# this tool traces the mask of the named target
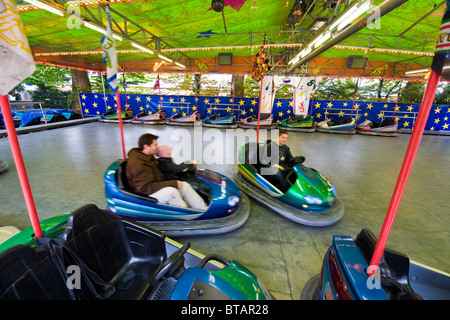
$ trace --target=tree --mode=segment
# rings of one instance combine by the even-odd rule
[[[434,101],[435,104],[441,104],[450,105],[450,85],[445,83],[443,88],[439,88],[438,86],[438,91],[439,91],[436,95]]]
[[[406,83],[406,84],[402,90],[401,96],[399,100],[400,103],[421,103],[422,101],[423,95],[425,91],[426,83],[424,82],[410,81]]]
[[[34,85],[38,88],[32,92],[31,95],[33,101],[40,101],[45,102],[44,107],[69,108],[71,101],[70,91],[64,91],[60,90],[60,87],[69,83],[71,78],[70,70],[66,68],[55,67],[43,65],[36,65],[36,71],[28,78],[23,82]]]
[[[71,69],[72,81],[71,105],[72,110],[81,114],[82,113],[80,109],[81,107],[79,96],[80,92],[92,92],[91,85],[87,71],[79,70],[75,69]]]
[[[314,99],[319,100],[353,100],[356,81],[349,79],[325,78],[318,85],[316,90]]]

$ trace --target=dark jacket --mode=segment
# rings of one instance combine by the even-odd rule
[[[164,176],[159,169],[158,164],[158,160],[152,155],[147,155],[143,153],[137,148],[133,148],[128,153],[128,157],[126,170],[126,174],[129,187],[132,191],[143,194],[148,195],[152,194],[165,187],[173,187],[177,188],[177,180],[165,180]]]
[[[292,167],[295,163],[293,155],[291,153],[290,149],[286,144],[282,146],[277,145],[274,141],[269,140],[266,142],[265,149],[266,147],[265,151],[269,160],[271,156],[271,144],[273,143],[278,150],[279,150],[278,159],[278,164],[286,169],[288,167]],[[271,163],[266,166],[274,165]]]
[[[173,179],[178,180],[191,173],[195,172],[196,168],[195,164],[175,164],[171,157],[162,157],[158,159],[159,168],[167,180],[171,180]]]

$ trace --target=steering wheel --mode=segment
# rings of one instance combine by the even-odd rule
[[[154,281],[159,281],[164,277],[174,272],[181,267],[184,267],[184,255],[189,248],[190,247],[190,243],[189,242],[184,245],[178,250],[171,254],[169,258],[165,260],[157,272],[154,278]]]

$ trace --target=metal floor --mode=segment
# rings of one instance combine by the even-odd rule
[[[237,260],[255,273],[277,299],[299,299],[301,290],[307,280],[320,271],[323,255],[331,243],[332,236],[337,234],[355,236],[364,226],[378,235],[388,208],[410,137],[408,133],[395,137],[382,137],[320,133],[302,133],[290,132],[288,143],[293,154],[306,156],[305,164],[318,170],[333,182],[346,207],[344,218],[337,225],[321,228],[308,227],[291,222],[251,200],[251,214],[246,224],[234,232],[218,236],[178,238],[179,242],[191,241],[191,247],[204,254],[214,253]],[[106,205],[104,197],[103,173],[111,162],[122,157],[118,124],[94,122],[69,127],[18,135],[38,214],[41,220],[73,210],[87,203],[94,203],[103,209]],[[450,273],[450,209],[448,193],[450,189],[450,136],[424,135],[388,242],[389,247],[407,254],[411,259]],[[159,136],[159,143],[195,150],[191,153],[182,156],[204,161],[198,168],[208,168],[232,177],[236,169],[236,162],[231,160],[237,149],[234,136],[251,135],[242,129],[233,131],[205,128],[201,130],[190,127],[150,126],[135,124],[124,124],[126,150],[136,146],[139,135],[149,132]],[[30,226],[26,207],[7,138],[0,138],[0,159],[8,162],[11,168],[0,176],[0,225],[14,225],[22,229]]]

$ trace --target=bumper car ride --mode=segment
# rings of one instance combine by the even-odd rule
[[[230,112],[226,116],[222,117],[220,117],[218,113],[216,113],[212,116],[208,118],[204,121],[203,126],[207,127],[224,128],[236,128],[237,126],[236,122],[235,115]]]
[[[264,114],[260,114],[259,126],[262,128],[272,128],[274,127],[273,122],[273,115],[268,113]],[[258,117],[257,115],[253,115],[244,119],[240,122],[239,127],[246,128],[257,128],[258,122]]]
[[[184,116],[182,112],[179,112],[173,115],[168,119],[166,120],[166,124],[172,125],[189,126],[193,126],[196,121],[200,121],[201,120],[199,112],[194,110],[190,115]]]
[[[332,243],[325,255],[321,273],[314,276],[307,282],[302,290],[300,299],[313,300],[427,300],[450,300],[450,275],[440,271],[409,260],[406,255],[387,249],[383,253],[378,272],[372,278],[366,274],[377,242],[376,238],[370,230],[363,229],[354,240],[348,236],[334,236]]]
[[[287,191],[283,192],[278,188],[272,184],[259,173],[261,168],[259,155],[263,146],[250,143],[245,145],[241,148],[239,153],[238,170],[235,174],[235,180],[241,190],[257,201],[273,210],[289,220],[302,224],[310,226],[328,226],[336,223],[343,217],[344,211],[344,204],[336,195],[336,189],[332,183],[316,170],[300,164],[295,165],[286,178],[292,186]]]
[[[313,117],[309,116],[299,116],[295,117],[290,117],[286,119],[285,119],[278,124],[278,128],[285,130],[291,131],[308,132],[314,132],[315,128],[313,124]]]
[[[0,173],[2,173],[8,170],[9,169],[9,165],[8,162],[1,160],[0,161]]]
[[[166,114],[164,110],[158,110],[154,112],[156,113],[149,113],[148,111],[144,111],[133,117],[132,123],[143,124],[165,124],[166,118]]]
[[[398,123],[395,119],[387,119],[387,118],[380,122],[373,122],[368,120],[356,126],[356,132],[360,134],[370,135],[387,136],[396,136],[398,135],[397,131]]]
[[[116,111],[112,110],[111,110],[104,113],[100,116],[100,121],[105,122],[111,122],[115,123],[119,122],[119,115]],[[131,122],[133,118],[133,111],[130,109],[122,109],[121,112],[122,121],[125,122]]]
[[[260,280],[251,272],[236,261],[213,255],[205,256],[190,249],[190,243],[183,245],[165,237],[163,233],[140,224],[124,219],[105,210],[101,210],[94,205],[86,205],[71,213],[51,218],[40,223],[45,238],[36,238],[31,227],[10,238],[0,245],[0,299],[5,300],[198,300],[234,299],[239,300],[266,300],[272,298]],[[80,278],[78,285],[73,283],[68,270],[74,273],[75,266]]]
[[[337,120],[327,120],[319,122],[316,127],[316,131],[321,132],[333,133],[344,134],[354,134],[356,133],[355,126],[355,118],[345,117],[344,119],[336,121]]]
[[[150,226],[172,236],[188,236],[220,234],[233,231],[242,226],[249,217],[249,201],[245,194],[241,194],[235,183],[227,177],[213,171],[200,169],[194,174],[185,179],[202,197],[208,206],[207,210],[203,211],[191,208],[184,208],[158,203],[156,199],[130,191],[127,186],[125,173],[127,161],[115,161],[109,166],[104,175],[105,195],[108,209],[117,214]]]

